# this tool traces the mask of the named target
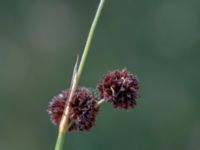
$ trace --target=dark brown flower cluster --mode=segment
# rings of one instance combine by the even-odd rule
[[[115,108],[119,108],[124,109],[133,108],[136,104],[136,100],[138,97],[139,84],[137,79],[134,75],[130,73],[125,69],[121,70],[119,70],[112,72],[110,72],[104,76],[103,80],[99,84],[97,87],[100,93],[100,97],[103,98],[109,102],[111,102]]]
[[[99,98],[90,90],[87,88],[78,88],[74,94],[72,100],[69,104],[70,109],[69,114],[69,120],[73,122],[68,131],[88,131],[94,126],[97,114],[99,110],[98,100],[103,99],[113,104],[114,108],[126,109],[130,108],[134,108],[136,104],[136,100],[138,97],[139,83],[137,77],[130,73],[125,69],[108,72],[103,78],[101,82],[97,86],[99,94]],[[52,122],[56,125],[60,123],[65,107],[66,102],[69,96],[69,90],[60,92],[62,93],[57,96],[55,96],[49,104],[48,108],[48,112],[50,116]]]
[[[96,116],[100,108],[96,107],[97,101],[97,97],[89,89],[85,88],[78,88],[74,94],[72,102],[69,104],[70,108],[69,116],[69,120],[74,122],[69,129],[71,131],[79,131],[90,130],[93,125],[95,124]],[[53,123],[55,124],[59,124],[61,120],[65,105],[67,99],[69,95],[69,90],[65,90],[67,91],[64,91],[60,94],[52,99],[53,100],[49,103],[48,110],[47,110],[50,116]]]

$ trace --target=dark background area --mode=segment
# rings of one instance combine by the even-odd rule
[[[200,150],[200,102],[199,98],[200,74],[200,0],[194,0],[107,0],[93,40],[91,50],[81,80],[80,86],[95,87],[102,75],[108,71],[120,68],[125,68],[137,75],[140,80],[140,97],[136,109],[125,111],[114,110],[109,104],[103,105],[102,110],[97,119],[96,125],[91,132],[75,133],[69,133],[66,138],[65,149],[74,150],[109,150]],[[69,86],[73,67],[77,54],[81,55],[90,26],[98,4],[99,0],[41,0],[37,1],[27,0],[0,0],[0,7],[0,150],[53,150],[57,136],[57,127],[51,124],[46,110],[49,101],[62,90]]]

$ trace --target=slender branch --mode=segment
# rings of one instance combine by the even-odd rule
[[[101,101],[100,99],[96,105],[96,107],[100,107],[105,101],[105,99],[101,99]]]
[[[105,2],[105,0],[100,0],[100,2],[95,16],[89,32],[87,40],[85,46],[80,63],[78,70],[76,79],[76,83],[75,85],[77,86],[81,76],[87,58],[90,48],[94,33],[101,13]],[[55,148],[55,150],[63,150],[64,140],[65,135],[69,128],[73,123],[73,121],[72,120],[69,124],[68,119],[68,113],[64,113],[63,118],[61,120],[61,125],[59,131],[57,140]],[[65,110],[69,110],[67,109],[65,108]],[[70,94],[73,95],[73,93]],[[73,85],[73,80],[72,83]],[[67,104],[66,105],[67,107]]]
[[[78,71],[78,76],[77,78],[79,82],[81,75],[82,74],[85,63],[90,49],[92,38],[93,40],[93,37],[98,21],[100,17],[100,15],[102,11],[105,1],[106,0],[101,0],[98,7],[97,11],[92,24],[89,32],[87,40],[85,46],[82,56],[80,63],[80,65]]]

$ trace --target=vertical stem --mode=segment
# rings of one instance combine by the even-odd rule
[[[77,77],[77,85],[79,81],[82,73],[83,71],[84,66],[90,49],[91,42],[93,38],[94,33],[101,13],[105,2],[105,0],[100,0],[100,2],[95,16],[90,29],[87,39],[84,50],[82,56],[78,70]],[[64,138],[67,131],[63,132],[59,132],[58,135],[57,141],[56,143],[55,150],[63,150]],[[69,127],[71,125],[70,123]]]
[[[63,148],[65,136],[65,133],[59,132],[56,144],[55,149],[56,150],[62,150]]]
[[[78,75],[77,79],[79,82],[84,66],[90,49],[91,43],[91,42],[93,38],[93,37],[96,27],[97,24],[101,13],[105,2],[105,0],[101,0],[98,7],[97,11],[92,24],[88,36],[85,46],[82,56],[79,67],[78,71]]]

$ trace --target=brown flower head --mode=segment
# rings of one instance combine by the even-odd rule
[[[136,100],[138,97],[139,84],[138,79],[134,75],[130,73],[125,69],[121,70],[119,70],[107,73],[108,74],[104,75],[103,80],[97,86],[98,89],[100,93],[100,97],[105,99],[107,101],[112,103],[115,108],[119,108],[124,109],[133,108],[136,104]]]
[[[79,131],[90,130],[93,125],[95,124],[96,116],[100,108],[96,107],[97,101],[97,97],[89,89],[85,88],[78,88],[75,93],[71,102],[69,105],[70,106],[69,119],[71,121],[73,120],[74,122],[70,128],[69,127],[69,131],[73,131],[77,130]],[[65,90],[67,91],[62,91],[62,93],[57,96],[55,96],[49,104],[48,109],[49,110],[47,110],[50,116],[52,123],[56,124],[56,125],[60,123],[62,115],[64,111],[65,105],[65,103],[68,98],[69,94],[69,90]]]

